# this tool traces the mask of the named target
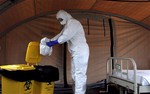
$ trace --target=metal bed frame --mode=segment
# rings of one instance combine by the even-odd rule
[[[110,59],[109,57],[107,61],[106,76],[106,82],[109,86],[109,84],[113,84],[119,86],[120,88],[120,94],[123,94],[123,89],[121,88],[126,88],[124,89],[132,91],[135,94],[146,93],[150,93],[150,86],[144,86],[137,83],[137,69],[136,62],[131,58],[124,58],[110,57]],[[130,67],[129,65],[131,65],[132,63],[133,77],[133,81],[129,80],[129,78],[128,71]],[[120,77],[114,75],[114,73],[117,73],[118,72],[120,73]],[[126,75],[126,79],[121,76]],[[124,74],[123,69],[127,70],[126,71]]]

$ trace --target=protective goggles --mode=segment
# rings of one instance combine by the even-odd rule
[[[61,18],[56,19],[60,22],[62,22],[64,20]]]

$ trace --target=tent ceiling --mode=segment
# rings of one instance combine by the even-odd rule
[[[24,0],[21,2],[16,4],[12,7],[8,8],[8,9],[1,13],[0,18],[0,31],[4,31],[15,24],[20,22],[28,18],[39,15],[40,14],[52,11],[56,11],[61,9],[70,10],[81,10],[94,11],[98,11],[102,12],[107,13],[118,15],[134,19],[143,23],[150,26],[150,2],[125,2],[113,1],[95,0]],[[0,4],[2,4],[2,3],[7,0],[0,0]]]
[[[1,4],[7,0],[0,0],[0,4]]]

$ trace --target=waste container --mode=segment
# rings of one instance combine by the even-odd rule
[[[54,81],[60,80],[59,79],[59,75],[58,68],[54,67],[49,65],[50,66],[46,65],[48,66],[35,66],[34,81],[33,90],[33,94],[54,94]]]
[[[35,68],[31,66],[25,65],[3,65],[5,66],[0,66],[0,72],[2,76],[2,94],[32,94],[33,92],[33,75],[34,71],[33,71]]]

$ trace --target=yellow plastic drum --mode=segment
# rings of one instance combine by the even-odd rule
[[[2,94],[33,94],[33,80],[19,81],[13,80],[10,78],[3,76],[3,75],[5,72],[2,74]],[[33,70],[36,68],[29,66],[25,65],[21,64],[23,65],[8,65],[0,66],[0,68],[10,73],[10,75],[12,71],[13,73],[18,70],[24,71],[28,71]]]
[[[2,94],[33,94],[33,80],[30,80],[22,82],[17,81],[7,78],[3,76],[2,77]]]
[[[33,94],[54,94],[54,82],[42,82],[34,81],[33,90]]]
[[[39,63],[41,61],[42,55],[40,55],[40,51],[39,48],[40,50],[39,46],[39,42],[30,42],[27,49],[26,54],[25,62],[26,60],[27,64],[31,64],[35,65]]]

